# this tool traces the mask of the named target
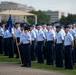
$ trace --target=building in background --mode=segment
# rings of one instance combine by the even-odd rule
[[[12,2],[3,1],[5,2],[1,2],[0,7],[0,13],[1,11],[10,10],[19,10],[27,12],[34,10],[36,10],[31,6],[29,6],[25,5]],[[18,22],[24,21],[24,16],[14,16],[13,14],[12,19],[13,17],[13,21]],[[2,18],[2,20],[8,20],[9,15],[8,17],[8,15],[3,15]]]
[[[47,11],[43,11],[45,14],[50,16],[50,24],[52,22],[59,21],[62,16],[65,16],[65,13],[63,12],[57,11],[53,11],[49,10]]]

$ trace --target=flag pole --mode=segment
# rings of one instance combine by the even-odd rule
[[[17,50],[18,50],[19,58],[20,59],[20,62],[22,66],[22,59],[21,59],[20,51],[18,45],[17,45],[17,38],[16,39]],[[11,15],[10,10],[9,10],[9,15]],[[12,22],[11,22],[12,23]],[[11,24],[12,25],[12,24]]]
[[[20,52],[19,48],[17,44],[17,40],[16,38],[16,43],[18,52],[21,65],[22,65],[22,61]]]

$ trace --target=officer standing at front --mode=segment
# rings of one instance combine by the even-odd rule
[[[41,29],[41,24],[37,24],[37,31],[38,29],[36,36],[37,34],[37,53],[38,63],[42,64],[43,62],[44,64],[44,59],[43,48],[45,41],[45,35]]]
[[[29,33],[29,28],[26,26],[25,25],[24,32],[22,35],[22,39],[21,37],[20,43],[18,43],[18,45],[23,44],[23,63],[22,67],[31,67],[31,60],[30,47],[31,41],[31,37]]]
[[[69,31],[69,26],[65,26],[65,35],[64,40],[65,52],[65,69],[69,69],[72,70],[73,69],[73,65],[72,54],[72,49],[74,45],[74,39],[72,35]]]
[[[63,66],[63,46],[64,40],[64,36],[61,32],[61,26],[57,26],[56,29],[56,33],[57,31],[56,36],[56,67],[62,68]]]

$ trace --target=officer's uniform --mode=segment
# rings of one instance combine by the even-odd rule
[[[37,41],[35,41],[35,47],[36,57],[37,59],[37,49],[36,51],[37,47]],[[37,30],[38,31],[34,26],[33,30],[35,33],[36,34],[37,34]]]
[[[76,52],[75,54],[76,50],[76,47],[74,45],[74,49],[72,51],[73,63],[74,65],[75,62],[75,60],[76,56],[75,58]],[[74,29],[70,29],[70,33],[71,33],[74,39],[74,44],[75,42],[76,34]]]
[[[21,32],[19,26],[16,30],[15,28],[14,34],[18,43],[20,42],[20,34]],[[18,50],[17,49],[16,43],[15,41],[15,46],[16,58],[19,58]]]
[[[64,37],[65,36],[65,32],[64,29],[61,29],[60,33],[61,31],[61,35],[62,33]]]
[[[74,63],[76,63],[76,43],[75,44],[76,38],[76,31],[75,34],[75,39],[74,44],[75,42],[74,49],[74,53],[72,54],[75,54],[74,57]]]
[[[65,69],[73,69],[73,65],[72,54],[72,47],[71,43],[74,41],[73,37],[70,33],[69,31],[66,35],[65,33],[64,41],[65,51]],[[64,28],[68,28],[70,27],[66,27]]]
[[[9,52],[8,53],[9,47],[9,43],[8,45],[9,39],[8,38],[9,32],[7,27],[5,27],[4,36],[4,52],[5,56],[8,56]]]
[[[56,58],[56,47],[55,49],[56,46],[54,44],[53,51],[54,61]],[[56,36],[56,27],[53,27],[52,30],[55,34]],[[54,23],[51,25],[54,26]]]
[[[63,36],[64,37],[65,36],[65,32],[63,28],[64,27],[60,27],[62,28],[60,31],[60,32]],[[63,60],[64,58],[64,47],[63,49]]]
[[[47,49],[46,54],[46,64],[49,65],[53,65],[53,51],[54,43],[53,38],[55,38],[55,34],[50,28],[50,30],[46,32],[46,41],[47,39],[46,46]],[[50,26],[49,24],[48,26]]]
[[[74,28],[75,34],[76,32],[76,28]]]
[[[38,30],[35,28],[33,29],[36,34]]]
[[[45,35],[41,29],[39,31],[38,29],[36,36],[37,34],[37,53],[38,63],[44,63],[44,56],[43,51],[44,41]],[[39,26],[41,25],[36,25]]]
[[[9,58],[13,58],[14,56],[14,41],[12,35],[14,35],[14,33],[13,28],[11,33],[8,28],[8,37],[9,41],[8,43],[9,47],[8,45]]]
[[[24,59],[23,55],[24,51],[23,47],[23,43],[21,43],[19,47],[20,47],[20,52],[22,64],[23,64],[23,57]],[[21,30],[20,35],[20,42],[22,40],[24,32],[24,30]],[[20,27],[24,27],[24,23],[21,23]]]
[[[4,32],[2,28],[1,29],[1,24],[0,26],[0,54],[3,54],[3,38]]]
[[[60,32],[62,31],[60,31],[56,33],[56,67],[61,67],[59,68],[63,67],[63,49],[62,42],[64,39],[64,35]],[[61,29],[61,27],[59,26],[55,27]]]
[[[22,35],[21,42],[22,40],[23,46],[23,65],[26,67],[31,67],[31,58],[30,49],[30,45],[29,41],[31,40],[31,37],[29,33],[26,34],[25,31]],[[25,27],[24,30],[28,30],[28,27]]]
[[[70,29],[70,31],[69,32],[73,35],[71,36],[75,37],[75,33],[74,29]]]
[[[35,49],[35,43],[36,39],[35,41],[36,37],[36,32],[35,34],[34,30],[33,30],[29,32],[31,36],[32,45],[31,46],[31,59],[32,61],[36,60],[36,56]],[[30,27],[32,27],[31,25]]]
[[[46,58],[46,43],[45,41],[45,45],[43,49],[44,55],[45,60]],[[45,28],[44,30],[42,27],[42,30],[46,36],[47,29]]]

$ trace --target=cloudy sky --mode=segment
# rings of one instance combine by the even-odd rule
[[[33,6],[36,10],[53,10],[53,11],[57,10],[71,13],[75,13],[76,15],[76,0],[0,0],[0,2],[3,1],[10,1],[18,3],[25,4],[29,6]]]

